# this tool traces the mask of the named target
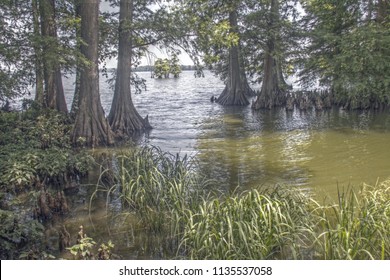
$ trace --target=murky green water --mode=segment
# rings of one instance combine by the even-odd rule
[[[240,112],[236,109],[227,109],[225,114],[211,118],[204,124],[202,132],[197,141],[198,156],[210,176],[223,179],[229,188],[237,186],[250,187],[258,185],[271,185],[277,183],[282,183],[301,186],[322,197],[328,195],[334,197],[337,192],[337,187],[359,186],[363,183],[374,184],[378,180],[383,180],[390,176],[390,136],[388,126],[390,120],[388,115],[359,112],[348,113],[336,110],[326,112],[286,113],[283,109],[276,112],[253,112],[244,110]]]
[[[150,73],[139,73],[147,81],[148,91],[134,97],[136,106],[143,117],[148,113],[150,122],[154,128],[149,134],[137,140],[138,144],[155,145],[168,152],[193,155],[199,162],[202,172],[219,181],[222,188],[226,190],[233,190],[237,187],[244,189],[262,185],[284,184],[300,186],[321,200],[327,197],[336,198],[337,189],[350,186],[358,187],[363,183],[372,184],[390,177],[390,117],[389,113],[357,112],[346,112],[338,109],[322,112],[288,112],[284,110],[266,111],[253,111],[249,108],[223,107],[209,101],[212,95],[216,96],[223,90],[223,84],[209,72],[204,79],[194,77],[192,72],[184,72],[179,79],[158,80],[150,79]],[[134,228],[131,221],[120,219],[106,218],[107,213],[104,194],[91,211],[87,211],[88,204],[81,201],[87,199],[94,186],[88,191],[74,199],[76,207],[64,221],[72,231],[77,232],[78,224],[84,224],[98,240],[113,239],[120,248],[119,252],[126,258],[164,258],[155,237],[149,237]],[[113,96],[103,80],[101,85],[103,106],[107,113]],[[73,91],[69,81],[69,98]]]

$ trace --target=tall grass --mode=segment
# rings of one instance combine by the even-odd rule
[[[157,242],[156,247],[171,251],[168,256],[195,259],[390,259],[390,180],[372,187],[365,185],[359,193],[351,189],[339,193],[338,204],[322,206],[301,189],[284,186],[254,189],[240,193],[226,194],[216,191],[216,184],[200,175],[193,159],[170,154],[153,147],[147,147],[117,154],[115,158],[114,170],[108,173],[113,175],[112,185],[108,188],[108,194],[118,193],[122,204],[122,211],[136,218],[140,231],[152,236],[149,240]]]
[[[229,196],[224,199],[214,199],[210,201],[204,201],[199,207],[198,212],[193,213],[191,222],[186,228],[184,235],[183,242],[187,248],[190,257],[197,259],[276,259],[303,258],[307,253],[313,222],[306,206],[309,200],[302,192],[285,188],[279,189],[262,193],[258,190],[251,190],[237,196]]]
[[[160,240],[165,245],[155,245],[167,247],[176,255],[179,248],[180,238],[186,223],[185,217],[201,202],[202,198],[207,197],[212,188],[212,181],[204,179],[194,169],[194,161],[186,156],[182,157],[166,153],[155,147],[146,147],[119,153],[115,158],[115,172],[109,172],[108,168],[104,172],[113,176],[111,180],[115,183],[109,188],[108,195],[118,192],[122,202],[124,211],[136,217],[138,221],[138,228],[142,230],[154,240]]]
[[[317,214],[320,220],[318,227],[320,233],[316,239],[317,249],[320,257],[326,259],[390,259],[390,179],[374,186],[364,185],[359,193],[351,188],[344,192],[338,194],[338,204],[319,208]]]

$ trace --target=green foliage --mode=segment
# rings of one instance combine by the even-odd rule
[[[341,53],[334,57],[335,64],[340,65],[340,69],[336,69],[337,79],[334,80],[334,88],[338,99],[349,108],[354,109],[376,107],[380,105],[390,105],[390,62],[390,46],[390,31],[377,24],[371,24],[369,25],[356,28],[346,35],[342,36],[340,43]]]
[[[0,128],[1,132],[0,141],[1,148],[0,155],[0,186],[10,189],[17,190],[33,186],[38,183],[51,183],[55,185],[64,184],[69,177],[86,174],[93,161],[91,156],[84,152],[73,151],[70,144],[69,133],[71,127],[65,117],[52,111],[40,112],[31,109],[24,113],[2,113],[0,117]]]
[[[194,164],[186,157],[182,158],[178,155],[173,155],[163,152],[157,148],[144,147],[144,148],[122,153],[118,156],[119,172],[115,176],[116,185],[112,186],[110,190],[111,191],[120,186],[122,201],[132,210],[139,211],[143,225],[153,231],[157,232],[162,231],[167,224],[166,214],[174,208],[179,212],[183,211],[191,205],[197,205],[196,201],[209,186],[211,182],[200,177],[192,169]]]
[[[283,74],[288,75],[294,74],[291,66],[293,59],[300,52],[300,48],[299,34],[301,30],[298,23],[299,14],[296,1],[272,0],[263,0],[261,1],[248,1],[247,5],[248,11],[243,20],[245,27],[242,32],[243,52],[243,58],[246,62],[245,65],[248,73],[254,81],[261,84],[263,76],[264,61],[266,53],[270,53],[278,62],[283,70]]]
[[[154,73],[155,77],[160,79],[165,78],[169,78],[169,74],[173,74],[174,78],[178,78],[180,73],[181,73],[181,67],[179,63],[179,59],[178,59],[177,55],[172,55],[174,56],[170,59],[163,59],[159,58],[155,61],[154,68]]]
[[[389,106],[390,98],[390,63],[390,47],[390,35],[388,21],[380,21],[372,19],[377,4],[364,5],[364,1],[352,0],[337,1],[327,0],[317,0],[315,1],[306,1],[304,6],[307,13],[305,20],[305,27],[307,31],[308,44],[303,59],[303,70],[301,74],[302,80],[307,86],[312,81],[319,80],[321,86],[331,89],[338,103],[349,109],[356,109],[381,108]]]
[[[191,223],[187,225],[184,235],[183,242],[191,258],[202,259],[287,259],[292,258],[297,259],[306,257],[305,253],[310,243],[310,236],[313,231],[313,222],[310,212],[310,200],[302,191],[283,188],[271,192],[254,190],[249,191],[237,196],[235,195],[203,202],[199,207],[198,211],[192,214]]]
[[[243,5],[238,1],[221,2],[219,1],[207,1],[202,0],[198,1],[192,1],[184,2],[181,7],[183,16],[184,16],[187,28],[195,35],[190,42],[197,53],[201,55],[205,64],[224,80],[227,79],[229,56],[229,48],[238,45],[241,39],[241,31],[238,26],[232,26],[229,22],[229,16],[232,11],[237,12],[238,15],[245,15]]]
[[[156,60],[154,66],[154,76],[160,79],[165,78],[169,78],[170,68],[169,62],[168,59],[162,59],[160,58]]]
[[[173,57],[169,60],[169,64],[170,72],[174,77],[174,78],[178,78],[182,70],[181,69],[180,62],[177,56],[178,55],[173,55]]]
[[[37,216],[39,211],[45,215],[49,215],[55,201],[66,207],[66,201],[56,201],[65,197],[54,197],[45,190],[50,186],[63,188],[69,183],[73,183],[78,180],[77,178],[87,173],[93,161],[92,157],[85,151],[72,150],[69,138],[70,125],[67,117],[52,111],[40,110],[34,102],[27,111],[21,112],[0,113],[0,189],[9,195],[2,194],[0,199],[1,233],[0,241],[2,258],[19,259],[47,259],[53,257],[42,250],[43,225],[30,218]],[[13,196],[17,193],[26,199],[20,201]]]
[[[28,86],[33,83],[34,74],[33,71],[33,65],[32,46],[29,37],[31,31],[30,26],[31,24],[29,15],[30,11],[30,6],[28,2],[24,1],[2,1],[0,7],[0,34],[1,38],[0,47],[0,102],[29,93]]]
[[[55,1],[56,7],[56,16],[55,23],[59,30],[57,38],[46,36],[42,36],[38,25],[38,30],[34,29],[34,18],[39,18],[39,9],[34,16],[33,1],[15,1],[3,0],[0,6],[0,34],[2,39],[0,43],[0,102],[31,94],[31,89],[36,83],[36,74],[37,66],[42,69],[42,65],[37,65],[46,60],[46,66],[50,68],[60,64],[62,68],[68,71],[72,71],[77,61],[86,63],[86,61],[81,55],[79,51],[77,39],[75,35],[76,26],[78,25],[77,19],[74,18],[74,2],[65,0]],[[39,5],[44,5],[45,1],[39,1]],[[47,10],[49,7],[43,6],[41,10]]]
[[[96,242],[91,238],[86,236],[80,239],[78,243],[67,249],[74,257],[77,260],[89,260],[93,259],[106,260],[112,260],[112,249],[114,248],[114,244],[109,240],[107,244],[101,243],[97,251],[95,250],[96,246]]]
[[[101,180],[96,192],[107,192],[108,197],[119,192],[125,214],[134,217],[137,221],[136,226],[137,230],[141,230],[153,239],[154,244],[152,250],[161,248],[159,255],[166,253],[171,256],[177,253],[179,243],[186,223],[186,217],[190,214],[191,210],[197,207],[202,199],[212,190],[212,181],[205,179],[195,171],[197,165],[186,156],[182,157],[163,152],[159,149],[154,147],[145,147],[143,148],[122,152],[117,155],[117,162],[118,170],[112,173],[109,169],[104,171],[101,176],[102,179],[109,173],[113,175],[114,185],[108,185]]]
[[[390,259],[390,239],[388,234],[390,229],[390,181],[388,180],[373,187],[365,185],[362,190],[358,193],[351,189],[339,194],[339,199],[338,204],[321,208],[319,209],[320,225],[320,232],[316,241],[317,249],[321,257],[325,259]]]
[[[2,169],[4,172],[2,176],[1,177],[1,182],[5,185],[18,186],[22,187],[30,184],[35,181],[34,180],[34,169],[27,164],[22,162],[17,161],[15,162],[8,162],[9,165],[5,164],[6,165]]]
[[[43,240],[43,236],[44,228],[40,223],[34,220],[24,220],[12,211],[0,209],[0,259],[12,259],[23,258],[27,257],[22,253],[31,251],[29,250],[34,250],[34,244],[38,247]]]
[[[102,260],[108,260],[112,259],[112,249],[116,246],[112,243],[111,239],[107,244],[103,243],[99,246],[98,252],[97,259]]]
[[[96,243],[92,238],[88,237],[83,237],[85,238],[80,239],[78,244],[73,245],[72,247],[66,249],[77,259],[86,260],[94,259],[93,258],[93,253],[92,251],[96,244]]]

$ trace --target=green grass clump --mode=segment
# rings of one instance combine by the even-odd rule
[[[229,196],[224,199],[214,199],[210,201],[204,201],[197,212],[192,215],[191,223],[187,226],[183,241],[191,258],[200,259],[295,259],[304,258],[308,251],[309,242],[313,223],[307,205],[310,201],[303,192],[294,189],[278,188],[272,191],[261,192],[257,190],[252,190],[236,196]]]
[[[211,187],[211,181],[203,178],[195,172],[194,161],[186,156],[182,157],[163,152],[155,147],[145,147],[140,149],[133,149],[117,154],[114,161],[114,171],[108,169],[104,170],[113,176],[112,180],[114,184],[108,190],[109,194],[119,193],[124,213],[130,214],[138,220],[137,228],[144,231],[150,240],[157,240],[162,247],[169,247],[172,254],[176,254],[181,235],[186,224],[186,218],[199,204]]]
[[[350,189],[338,195],[338,204],[319,208],[317,214],[320,220],[318,232],[320,232],[316,241],[319,257],[325,259],[390,259],[390,179],[374,186],[364,185],[360,193]]]

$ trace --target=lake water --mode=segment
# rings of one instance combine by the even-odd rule
[[[260,185],[283,183],[302,186],[321,195],[327,194],[336,195],[337,187],[358,186],[362,183],[374,184],[378,180],[383,180],[390,176],[390,115],[386,113],[360,112],[347,112],[337,109],[321,112],[312,111],[308,112],[278,110],[272,111],[254,111],[249,107],[224,107],[210,101],[211,96],[218,96],[224,87],[223,83],[209,72],[205,72],[205,78],[195,78],[193,71],[186,71],[177,79],[152,79],[149,72],[141,72],[137,74],[146,80],[147,90],[141,94],[133,95],[135,106],[142,116],[149,115],[149,120],[154,129],[138,142],[158,146],[165,151],[196,156],[204,170],[213,178],[220,179],[226,188],[235,188],[239,185],[245,188]],[[113,92],[102,76],[100,88],[103,108],[107,114],[111,105]],[[70,105],[73,92],[73,85],[71,80],[64,81],[68,105]]]
[[[135,106],[142,116],[148,115],[153,130],[139,140],[139,145],[146,144],[158,146],[163,150],[173,153],[188,154],[197,158],[203,173],[218,180],[223,189],[232,190],[238,186],[243,189],[261,185],[273,185],[277,183],[300,186],[309,192],[320,201],[326,197],[336,198],[338,188],[358,187],[363,183],[372,184],[390,177],[390,115],[386,113],[362,112],[348,112],[337,109],[321,112],[312,111],[308,112],[277,110],[252,111],[250,107],[224,107],[210,101],[211,96],[218,96],[224,87],[223,83],[209,72],[205,72],[205,78],[195,78],[192,71],[182,73],[179,79],[150,79],[150,73],[144,72],[137,74],[146,79],[147,91],[133,96]],[[118,250],[124,258],[164,258],[164,256],[154,255],[152,247],[156,244],[155,236],[148,236],[141,232],[135,233],[127,227],[121,231],[117,221],[106,218],[104,194],[100,202],[89,212],[87,205],[80,203],[80,197],[87,198],[93,189],[81,189],[79,195],[69,198],[76,206],[65,220],[69,232],[77,233],[80,223],[86,228],[97,241],[112,239],[122,250]],[[107,114],[110,108],[113,92],[102,77],[100,87],[102,104]],[[68,105],[70,106],[73,93],[73,81],[69,79],[64,81]]]

